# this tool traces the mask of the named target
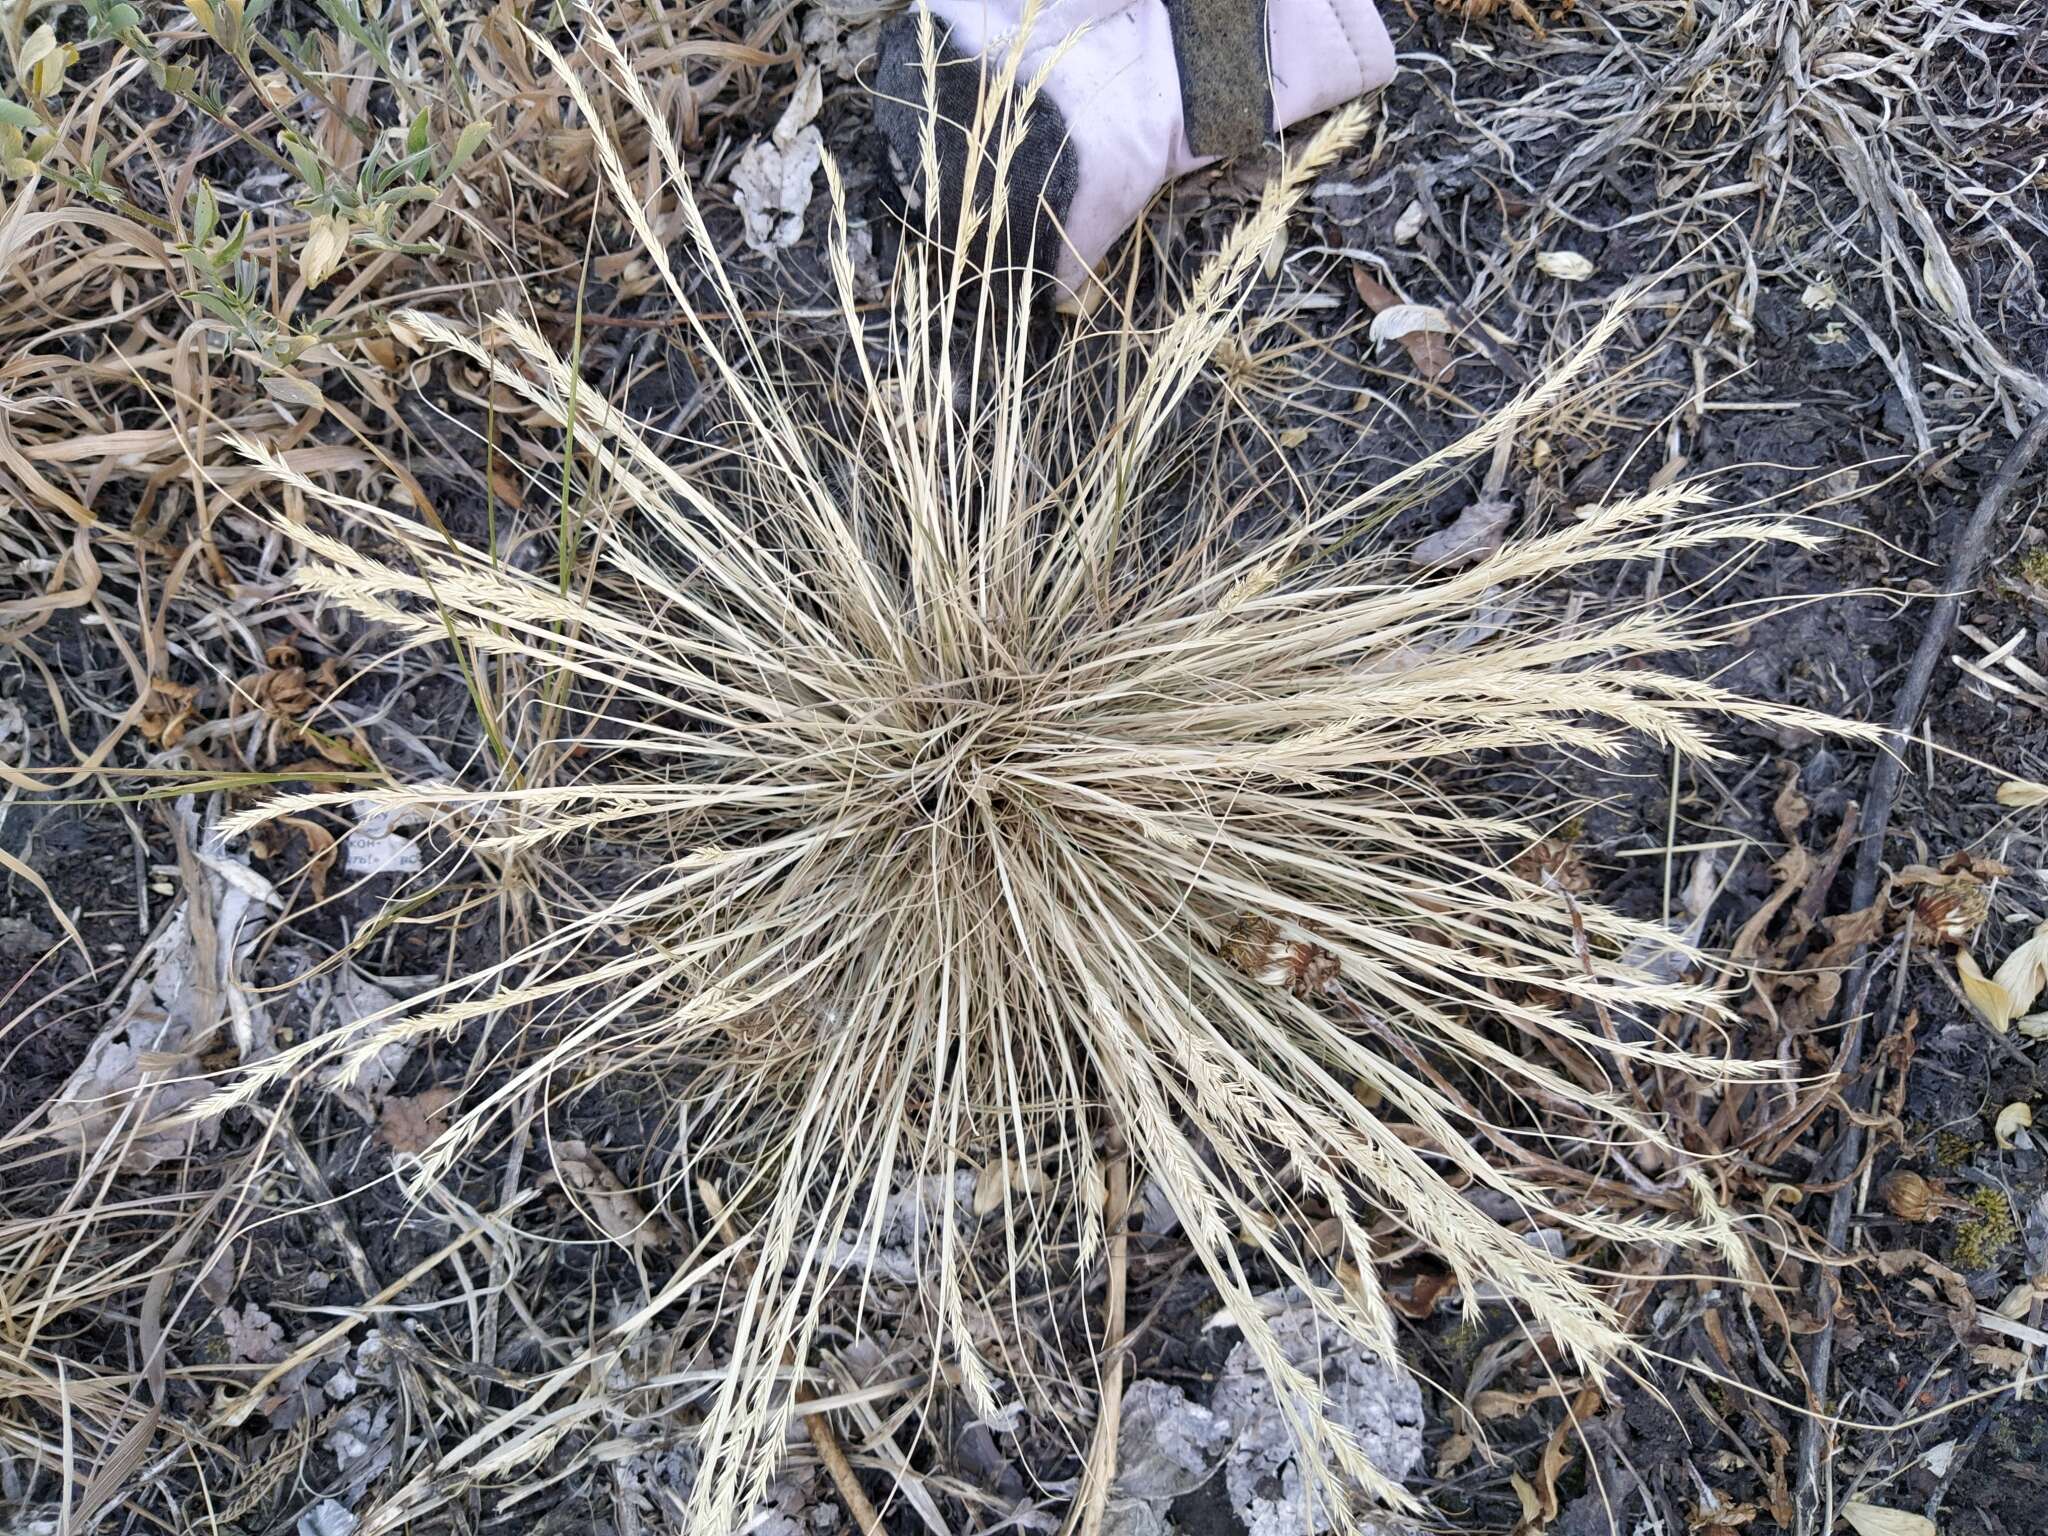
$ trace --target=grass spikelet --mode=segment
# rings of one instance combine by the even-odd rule
[[[945,1203],[928,1242],[930,1323],[947,1368],[987,1412],[1012,1374],[973,1322],[1017,1293],[982,1276],[969,1255],[994,1241],[1011,1276],[1102,1254],[1105,1155],[1156,1181],[1250,1345],[1272,1372],[1330,1506],[1407,1499],[1325,1422],[1317,1386],[1288,1365],[1258,1306],[1246,1252],[1374,1349],[1392,1349],[1394,1313],[1373,1280],[1369,1217],[1386,1212],[1454,1271],[1467,1296],[1494,1287],[1583,1365],[1613,1362],[1628,1346],[1595,1281],[1481,1214],[1469,1185],[1593,1238],[1723,1236],[1695,1173],[1673,1173],[1671,1216],[1640,1226],[1573,1204],[1490,1154],[1499,1140],[1443,1076],[1457,1060],[1536,1102],[1577,1105],[1586,1138],[1658,1142],[1654,1114],[1561,1077],[1533,1041],[1709,1077],[1742,1069],[1654,1037],[1618,1043],[1595,1017],[1711,1019],[1714,1000],[1615,958],[1661,933],[1514,876],[1501,846],[1537,832],[1456,795],[1456,770],[1480,753],[1547,747],[1610,755],[1635,736],[1710,757],[1717,717],[1790,718],[1643,664],[1692,642],[1681,618],[1656,610],[1573,617],[1546,590],[1562,572],[1718,542],[1806,536],[1764,516],[1719,516],[1682,485],[1630,500],[1456,571],[1418,572],[1382,541],[1348,536],[1372,510],[1490,449],[1595,364],[1622,307],[1516,404],[1447,451],[1274,534],[1242,543],[1186,473],[1188,437],[1214,429],[1197,386],[1239,319],[1256,265],[1309,183],[1363,128],[1353,108],[1292,149],[1266,196],[1153,327],[1116,314],[1045,337],[973,277],[1001,249],[1001,207],[905,251],[885,326],[861,330],[840,209],[834,259],[852,359],[834,380],[807,375],[748,322],[679,160],[627,64],[600,37],[592,70],[554,60],[593,125],[600,90],[647,116],[667,175],[651,197],[600,128],[598,163],[722,391],[726,449],[695,465],[597,396],[534,327],[505,314],[480,337],[425,314],[407,324],[571,431],[584,483],[606,489],[584,524],[592,574],[574,591],[331,490],[252,445],[251,454],[348,529],[304,536],[312,590],[391,627],[394,639],[516,659],[546,684],[557,732],[583,749],[572,780],[420,785],[414,799],[438,827],[490,857],[577,861],[586,905],[560,907],[483,973],[446,982],[345,1044],[345,1062],[515,1006],[545,1022],[543,1049],[467,1105],[417,1171],[423,1183],[556,1076],[633,1069],[667,1075],[696,1165],[730,1181],[680,1277],[724,1279],[730,1368],[705,1414],[692,1531],[738,1530],[768,1479],[825,1304],[892,1192],[990,1165],[1044,1172],[1005,1196],[999,1233]],[[451,1454],[458,1471],[504,1467],[557,1388],[545,1385],[500,1428]],[[301,1069],[324,1047],[308,1041],[223,1093],[230,1100]],[[1015,123],[992,107],[971,130],[999,162]],[[1328,1217],[1341,1228],[1348,1284],[1307,1232]],[[690,251],[678,264],[654,231],[680,226]]]

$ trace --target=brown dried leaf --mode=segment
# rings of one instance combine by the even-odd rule
[[[327,881],[338,856],[337,840],[334,834],[320,823],[302,817],[284,816],[279,818],[282,824],[296,829],[305,837],[309,852],[306,868],[310,888],[316,902],[325,901]]]
[[[1878,903],[1867,909],[1822,920],[1831,941],[1809,964],[1810,982],[1784,1003],[1781,1017],[1787,1028],[1798,1033],[1815,1027],[1830,1016],[1839,997],[1844,975],[1856,952],[1880,933],[1883,919]]]
[[[1469,1460],[1477,1448],[1477,1442],[1471,1434],[1460,1432],[1450,1437],[1439,1450],[1434,1474],[1441,1480]]]
[[[1602,1396],[1600,1388],[1589,1386],[1581,1389],[1570,1405],[1569,1411],[1553,1432],[1539,1461],[1534,1489],[1537,1505],[1532,1518],[1529,1499],[1518,1485],[1517,1492],[1522,1495],[1523,1520],[1517,1530],[1530,1536],[1547,1529],[1559,1514],[1561,1502],[1557,1487],[1557,1481],[1573,1458],[1573,1448],[1579,1443],[1582,1427],[1599,1406]]]
[[[559,1184],[582,1214],[609,1238],[630,1250],[640,1250],[657,1245],[665,1234],[666,1223],[658,1225],[622,1181],[580,1139],[552,1142],[554,1172],[548,1177]]]
[[[162,678],[151,678],[145,698],[143,711],[137,727],[151,745],[169,748],[177,746],[196,717],[197,688]]]
[[[1958,1332],[1967,1333],[1976,1325],[1977,1305],[1966,1280],[1959,1274],[1918,1249],[1884,1251],[1874,1256],[1874,1264],[1880,1274],[1893,1278],[1919,1271],[1929,1278],[1917,1287],[1927,1294],[1929,1299],[1946,1303]]]
[[[385,1100],[380,1112],[376,1136],[387,1148],[397,1154],[419,1155],[446,1130],[446,1110],[458,1095],[448,1087],[435,1087],[409,1097],[392,1097]]]
[[[1517,1536],[1541,1530],[1544,1523],[1542,1514],[1540,1497],[1532,1484],[1518,1473],[1510,1472],[1511,1485],[1519,1500],[1522,1513],[1521,1518],[1516,1527]]]
[[[1764,936],[1772,921],[1783,906],[1801,893],[1814,867],[1812,856],[1802,845],[1795,842],[1773,866],[1772,872],[1776,885],[1772,893],[1738,932],[1731,946],[1731,959],[1745,963],[1765,957],[1773,963],[1780,963],[1783,957],[1764,947]]]
[[[1461,566],[1489,558],[1500,550],[1508,527],[1515,513],[1515,503],[1505,499],[1483,497],[1465,508],[1449,526],[1421,540],[1410,554],[1411,563],[1418,566]]]
[[[1475,1415],[1482,1420],[1489,1421],[1519,1415],[1551,1394],[1543,1391],[1517,1392],[1490,1389],[1478,1393],[1472,1400],[1470,1406]]]
[[[1773,814],[1781,833],[1789,845],[1800,843],[1799,832],[1810,817],[1810,804],[1798,787],[1798,773],[1796,768],[1789,773],[1773,804]]]

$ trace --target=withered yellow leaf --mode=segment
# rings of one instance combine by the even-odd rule
[[[2037,927],[2033,935],[2013,950],[2001,964],[1992,979],[2006,994],[2009,1004],[2008,1019],[2027,1013],[2048,983],[2048,922]]]
[[[1974,959],[1967,950],[1957,950],[1958,975],[1966,997],[1996,1032],[2006,1033],[2017,1010],[2012,1005],[2012,1000],[2003,987],[1993,980],[1984,976]]]
[[[1939,1536],[1938,1528],[1933,1521],[1920,1514],[1852,1501],[1842,1507],[1841,1514],[1843,1519],[1858,1536]]]
[[[2048,785],[2024,780],[2009,780],[1998,787],[1996,798],[2000,805],[2016,808],[2028,808],[2048,804]]]
[[[1995,1119],[1994,1132],[1996,1143],[1999,1148],[2009,1150],[2015,1147],[2017,1135],[2020,1130],[2033,1124],[2033,1114],[2030,1106],[2022,1102],[2013,1102],[2004,1106]]]

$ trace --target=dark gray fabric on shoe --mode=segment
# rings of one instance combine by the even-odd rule
[[[937,116],[935,142],[941,184],[937,191],[922,186],[922,141],[928,119],[926,78],[919,41],[919,19],[915,10],[894,16],[882,27],[874,83],[876,121],[903,171],[927,201],[935,195],[938,226],[949,241],[956,237],[966,181],[967,140],[991,61],[963,54],[953,43],[949,26],[934,17],[937,46]],[[1043,93],[1032,104],[1022,139],[1012,156],[1003,229],[995,244],[993,266],[1019,271],[1029,266],[1046,273],[1055,267],[1060,229],[1074,197],[1079,177],[1062,113]],[[987,210],[995,190],[995,165],[985,146],[975,179],[974,206]],[[983,246],[972,253],[976,266],[982,265],[988,252]]]
[[[1266,0],[1164,0],[1173,34],[1188,144],[1197,156],[1229,157],[1254,151],[1274,130]]]

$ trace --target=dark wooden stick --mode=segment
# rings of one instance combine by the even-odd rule
[[[2048,410],[2041,411],[2014,443],[1979,500],[1958,541],[1946,575],[1945,592],[1933,608],[1897,698],[1891,722],[1892,750],[1880,752],[1871,775],[1863,813],[1863,843],[1856,862],[1850,911],[1863,911],[1877,898],[1885,835],[1903,773],[1905,757],[1937,668],[1959,622],[1964,601],[1978,588],[1990,535],[2007,501],[2048,437]],[[1821,1327],[1808,1340],[1803,1356],[1811,1410],[1802,1423],[1795,1488],[1797,1536],[1826,1536],[1833,1498],[1825,1467],[1831,1440],[1826,1414],[1839,1283],[1833,1266],[1816,1267],[1812,1302]],[[1862,1127],[1851,1116],[1831,1152],[1815,1169],[1820,1178],[1841,1180],[1831,1201],[1826,1234],[1829,1247],[1839,1253],[1845,1245],[1855,1192],[1848,1173],[1857,1166],[1862,1150]],[[1866,1085],[1855,1080],[1865,1051],[1865,1023],[1858,1003],[1839,1063],[1844,1103],[1861,1113]],[[1860,1000],[1868,994],[1868,946],[1857,954],[1840,995]]]

